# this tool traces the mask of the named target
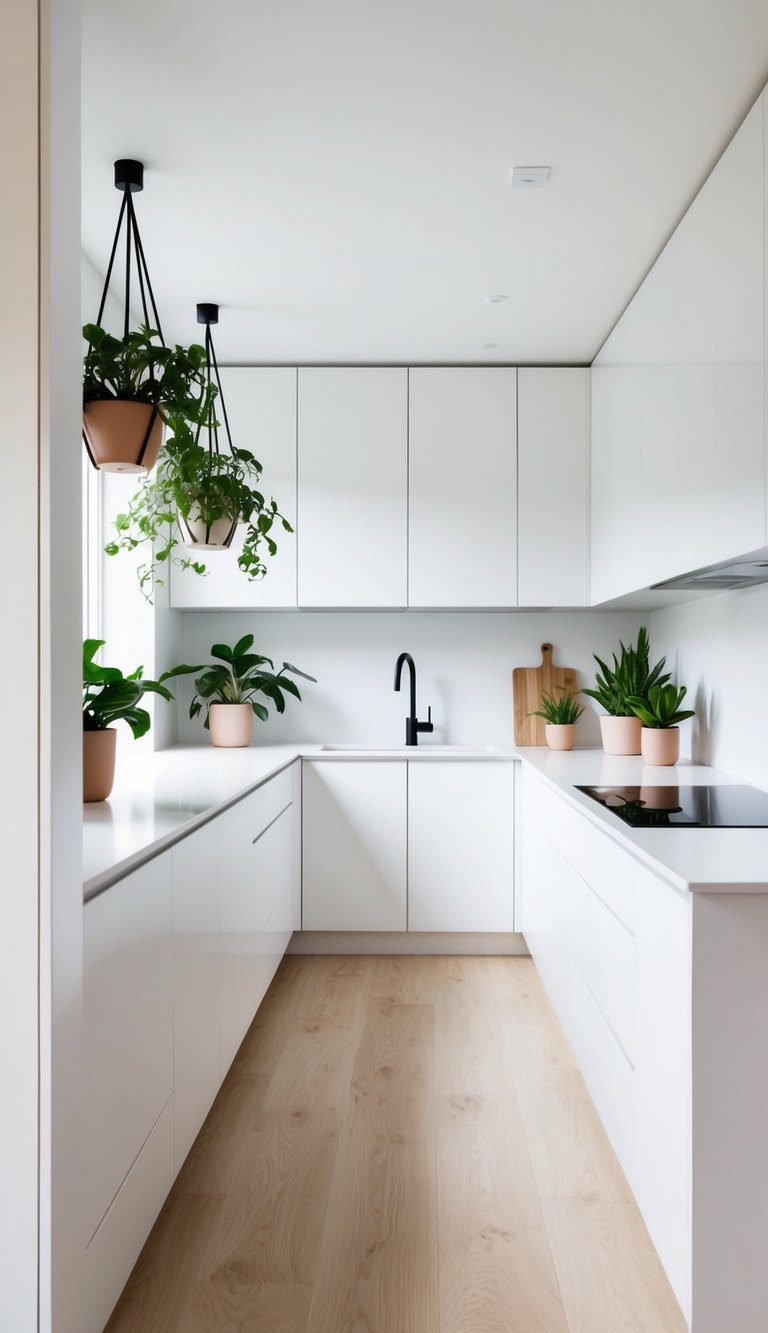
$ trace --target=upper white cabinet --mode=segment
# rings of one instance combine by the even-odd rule
[[[588,606],[589,602],[589,369],[576,368],[519,368],[518,375],[518,602],[519,606]]]
[[[405,761],[318,761],[303,764],[303,929],[309,931],[405,931],[407,924],[406,889],[407,767]]]
[[[753,107],[598,356],[592,370],[592,442],[591,585],[593,602],[600,602],[760,547],[766,542],[765,387],[765,163],[763,98]]]
[[[517,504],[516,369],[488,367],[484,368],[419,368],[410,370],[409,467],[409,607],[511,607],[517,604]]]
[[[408,929],[414,932],[511,932],[514,928],[514,767],[513,763],[433,761],[423,760],[409,764],[408,789]]]
[[[303,368],[298,371],[299,411],[298,440],[299,606],[304,607],[405,607],[407,603],[407,527],[408,371],[402,368]]]
[[[262,465],[263,472],[259,487],[267,500],[275,497],[279,510],[295,530],[296,526],[296,462],[297,372],[295,368],[236,367],[221,369],[222,385],[234,446],[251,450]],[[284,531],[279,521],[273,530],[278,549],[275,557],[266,556],[267,576],[252,583],[238,568],[238,533],[230,550],[205,553],[207,572],[204,577],[172,567],[170,589],[172,606],[183,608],[243,607],[248,608],[289,608],[297,606],[297,537]]]

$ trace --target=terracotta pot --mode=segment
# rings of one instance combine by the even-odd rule
[[[182,535],[183,544],[196,550],[223,550],[230,546],[235,534],[238,520],[225,516],[207,525],[198,515],[199,511],[192,510],[187,518],[179,514],[179,524]]]
[[[105,471],[125,473],[149,473],[155,464],[163,441],[164,423],[153,404],[118,399],[90,402],[83,407],[83,429],[91,456],[97,468]],[[146,446],[142,455],[141,448],[154,413],[154,418]]]
[[[250,745],[253,729],[253,714],[250,704],[244,703],[235,704],[215,703],[210,705],[208,717],[212,744],[218,747],[244,747]]]
[[[102,730],[90,731],[83,731],[83,802],[99,802],[107,799],[111,793],[114,781],[117,732],[113,727]]]
[[[576,724],[552,724],[546,723],[544,728],[546,741],[551,750],[568,751],[574,748],[576,737]]]
[[[680,750],[680,735],[678,727],[664,728],[655,728],[643,727],[641,733],[641,750],[644,761],[650,766],[672,766],[678,762]]]
[[[600,722],[603,748],[606,754],[617,755],[639,755],[641,751],[641,723],[637,717],[626,717],[600,716]]]

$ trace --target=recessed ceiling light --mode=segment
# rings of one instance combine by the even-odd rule
[[[513,167],[510,177],[509,183],[512,188],[528,189],[540,188],[546,184],[549,178],[550,170],[549,166],[534,166],[524,167]]]
[[[490,304],[499,304],[508,300],[507,294],[493,294],[485,297],[485,301]]]
[[[480,344],[481,350],[489,350],[493,349],[498,348],[499,344],[494,342],[487,342]]]

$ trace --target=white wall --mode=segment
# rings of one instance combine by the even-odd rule
[[[194,664],[208,661],[210,645],[219,640],[233,644],[242,633],[254,632],[257,650],[275,658],[277,666],[285,659],[316,676],[319,684],[302,686],[303,703],[291,699],[283,718],[273,714],[267,724],[254,723],[256,743],[301,740],[389,745],[404,743],[404,719],[408,712],[407,674],[400,695],[393,691],[394,664],[400,651],[411,651],[417,667],[417,712],[424,721],[431,703],[436,733],[419,741],[502,746],[513,743],[512,667],[539,664],[541,642],[553,641],[556,662],[577,668],[580,686],[593,683],[592,652],[609,653],[621,637],[633,636],[641,620],[637,613],[576,610],[570,612],[433,613],[429,612],[351,613],[311,612],[262,613],[234,612],[183,612],[180,660]],[[180,741],[202,741],[206,735],[200,721],[187,719],[191,686],[182,681],[177,684]],[[599,728],[591,705],[580,727],[580,744],[599,744]]]
[[[681,749],[685,755],[713,765],[768,788],[768,585],[746,590],[710,596],[650,614],[650,626],[654,650],[666,654],[681,683],[686,685],[697,716],[681,728]]]

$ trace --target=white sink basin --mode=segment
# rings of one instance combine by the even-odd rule
[[[409,756],[438,756],[448,754],[462,754],[473,755],[494,754],[498,753],[495,747],[487,746],[458,746],[437,744],[413,746],[402,745],[385,747],[372,745],[323,745],[320,752],[338,753],[403,754]]]

